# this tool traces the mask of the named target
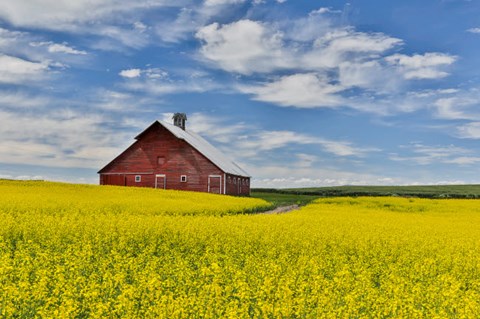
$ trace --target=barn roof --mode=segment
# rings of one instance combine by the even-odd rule
[[[184,140],[217,166],[226,173],[247,177],[251,177],[248,173],[227,157],[219,150],[199,135],[198,134],[187,129],[183,130],[183,129],[172,124],[160,120],[156,121],[163,126],[175,136],[180,139]],[[137,138],[141,135],[141,133]]]

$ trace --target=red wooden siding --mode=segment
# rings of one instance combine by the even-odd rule
[[[248,177],[236,177],[239,181],[244,180],[241,184],[226,183],[225,178],[230,175],[225,173],[208,159],[185,141],[177,138],[160,124],[151,127],[140,136],[136,142],[100,171],[100,185],[115,185],[145,187],[155,187],[157,182],[157,188],[163,188],[164,178],[166,189],[172,189],[207,192],[236,195],[249,195],[250,190]],[[181,175],[186,175],[187,182],[181,182]],[[156,179],[156,175],[164,175],[166,176]],[[135,176],[140,176],[140,181],[135,180]]]
[[[227,174],[226,179],[227,179],[226,184],[226,193],[228,194],[243,195],[249,195],[250,193],[250,178]]]

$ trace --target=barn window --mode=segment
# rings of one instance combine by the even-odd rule
[[[187,176],[185,175],[181,175],[180,181],[183,182],[187,182]]]
[[[158,156],[157,159],[157,164],[160,166],[164,164],[165,162],[165,157],[163,156]]]
[[[227,180],[230,185],[231,182],[231,178],[229,175]]]
[[[236,178],[234,176],[233,181],[233,183],[236,184]]]
[[[135,182],[138,182],[136,183],[141,182],[141,175],[136,175],[135,178]]]

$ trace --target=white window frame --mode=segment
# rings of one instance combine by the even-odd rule
[[[140,183],[142,179],[141,180],[141,175],[135,175],[135,183]]]
[[[181,183],[186,182],[187,182],[187,175],[181,175],[180,178],[180,182],[183,182]]]

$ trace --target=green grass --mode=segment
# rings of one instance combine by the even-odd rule
[[[295,204],[303,206],[320,197],[316,195],[304,195],[283,193],[269,192],[252,192],[251,197],[263,199],[271,203],[274,207],[294,205]]]
[[[279,189],[255,189],[251,190],[256,194],[263,193],[271,194],[273,193],[285,195],[307,195],[321,197],[346,196],[406,196],[428,198],[480,198],[480,185],[424,185],[422,186],[349,186],[327,187],[303,188]]]

